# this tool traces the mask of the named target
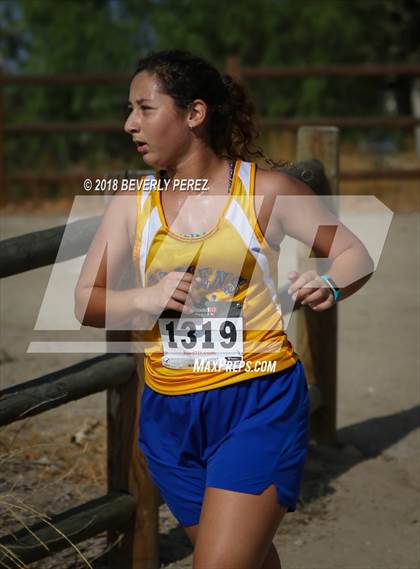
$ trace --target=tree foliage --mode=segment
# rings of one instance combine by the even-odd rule
[[[210,0],[72,0],[7,0],[0,4],[0,64],[11,72],[50,74],[66,73],[131,72],[138,58],[152,50],[183,47],[207,58],[223,70],[229,55],[237,55],[244,66],[274,66],[418,62],[420,58],[418,31],[420,27],[420,0],[246,0],[232,0],[228,3]],[[391,77],[322,77],[278,79],[248,80],[248,86],[261,116],[300,116],[369,115],[382,113],[384,88],[396,89],[401,112],[408,112],[410,79]],[[79,120],[122,120],[128,85],[96,86],[60,86],[7,88],[7,122],[25,122]],[[110,152],[124,152],[123,134],[103,137],[87,134],[73,137],[52,136],[49,143],[42,139],[11,141],[8,146],[9,155],[23,154],[33,163],[37,145],[46,143],[48,152],[59,166],[87,155],[101,160]]]

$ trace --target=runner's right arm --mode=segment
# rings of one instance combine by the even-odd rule
[[[117,288],[120,277],[132,262],[132,247],[129,228],[136,224],[133,214],[136,210],[135,196],[124,194],[115,194],[111,200],[89,248],[76,286],[74,312],[77,319],[83,325],[101,328],[129,329],[133,318],[143,312],[158,314],[166,308],[182,311],[191,312],[188,306],[184,306],[193,276],[189,273],[171,272],[155,285],[150,287],[119,290]]]

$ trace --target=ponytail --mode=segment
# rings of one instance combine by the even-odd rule
[[[275,161],[267,157],[260,146],[255,143],[260,134],[255,124],[255,107],[242,84],[226,73],[222,73],[221,78],[225,91],[224,102],[214,106],[211,111],[210,128],[211,142],[217,153],[233,160],[238,158],[244,160],[252,160],[256,158],[262,158],[272,168],[286,166],[287,161]]]

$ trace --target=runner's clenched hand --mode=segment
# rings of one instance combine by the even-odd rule
[[[295,270],[288,273],[288,278],[292,283],[287,292],[292,295],[293,299],[304,305],[307,305],[314,310],[319,311],[323,311],[332,307],[335,303],[333,294],[330,288],[315,270],[309,270],[301,274]]]
[[[166,275],[156,284],[145,288],[147,296],[146,311],[152,314],[159,314],[166,309],[170,309],[182,312],[189,313],[193,312],[192,304],[198,299],[197,287],[200,280],[189,272],[171,271]]]

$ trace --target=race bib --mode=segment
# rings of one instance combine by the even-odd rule
[[[206,362],[241,362],[243,358],[243,329],[242,302],[232,302],[208,301],[206,306],[190,314],[181,316],[180,312],[169,310],[165,311],[159,319],[159,326],[163,349],[162,365],[168,368],[177,369],[194,367],[194,360],[200,360]]]

